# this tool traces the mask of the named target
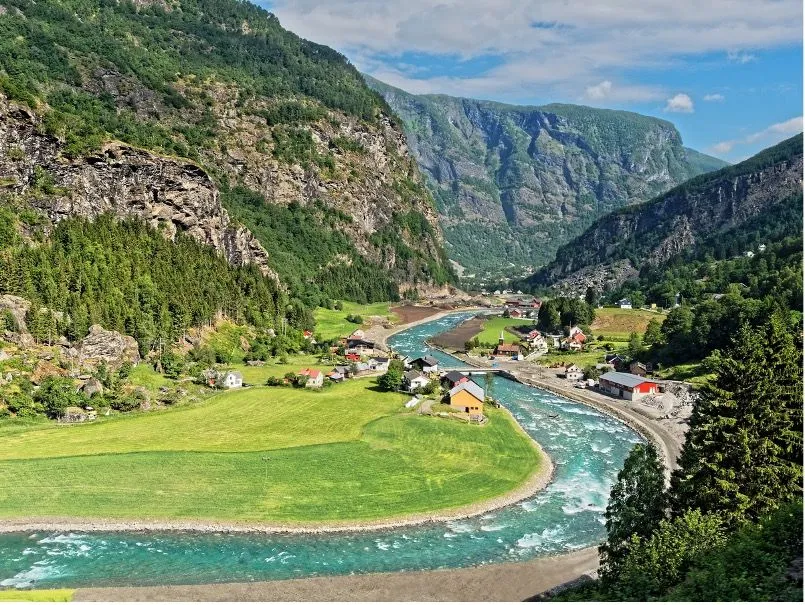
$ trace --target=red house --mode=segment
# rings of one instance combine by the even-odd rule
[[[352,361],[356,362],[360,361],[361,357],[359,354],[355,353],[349,353],[345,355],[345,359],[348,361]]]
[[[620,372],[608,372],[599,377],[599,383],[601,390],[621,398],[633,401],[638,400],[648,395],[652,395],[659,392],[659,385],[655,382],[636,375]]]

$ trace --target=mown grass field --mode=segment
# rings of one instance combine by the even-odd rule
[[[512,343],[519,341],[519,338],[504,329],[508,327],[522,326],[524,325],[533,326],[533,322],[527,319],[518,319],[498,317],[494,317],[486,321],[483,329],[477,336],[480,342],[498,344],[501,331],[503,331],[505,342]]]
[[[636,332],[641,335],[645,332],[647,324],[653,319],[661,323],[665,320],[666,315],[660,312],[656,312],[639,309],[600,308],[595,310],[595,319],[590,327],[594,336],[603,335],[606,339],[627,340],[632,332]]]
[[[327,364],[323,364],[319,363],[319,356],[315,355],[292,355],[288,357],[288,364],[282,364],[276,363],[273,359],[268,361],[264,366],[250,366],[243,364],[233,364],[229,367],[242,373],[244,381],[251,385],[263,385],[268,377],[281,377],[290,372],[296,373],[305,368],[319,369],[327,373],[337,364],[333,363]]]
[[[346,382],[320,392],[266,387],[226,392],[199,406],[106,419],[90,425],[51,427],[32,426],[30,430],[6,435],[0,442],[0,476],[4,477],[0,498],[0,518],[41,516],[130,519],[200,519],[292,522],[375,519],[456,507],[505,493],[520,485],[542,462],[529,439],[502,410],[488,409],[491,421],[482,428],[404,412],[405,395],[377,392],[372,381],[366,379]]]
[[[75,589],[54,589],[32,590],[6,590],[0,589],[0,602],[67,602],[72,601]]]
[[[347,315],[359,315],[365,320],[374,315],[386,317],[393,321],[397,317],[390,311],[388,302],[363,305],[351,302],[343,301],[343,309],[339,310],[328,309],[320,307],[314,311],[314,318],[316,322],[315,333],[325,340],[347,336],[360,326],[346,320]]]

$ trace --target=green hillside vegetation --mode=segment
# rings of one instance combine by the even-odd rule
[[[349,321],[347,317],[359,318],[365,321],[372,316],[380,316],[392,321],[398,318],[391,313],[388,303],[376,303],[363,305],[344,301],[337,301],[332,309],[320,307],[313,312],[316,324],[316,333],[322,338],[327,340],[347,336],[362,325]]]
[[[662,324],[666,316],[661,313],[639,309],[625,309],[604,307],[595,309],[595,318],[590,327],[594,336],[602,336],[607,339],[627,340],[633,332],[641,335],[645,332],[648,325],[652,320]]]
[[[517,487],[542,463],[532,443],[503,410],[489,410],[490,424],[480,427],[403,412],[404,395],[378,392],[368,380],[354,380],[316,392],[279,387],[246,389],[222,394],[201,407],[99,421],[91,425],[34,429],[4,436],[0,449],[0,470],[9,480],[0,497],[0,518],[24,517],[33,507],[43,516],[128,519],[137,518],[237,520],[291,522],[378,519],[460,506],[499,495]]]
[[[159,341],[172,342],[192,327],[211,322],[220,311],[235,320],[266,328],[278,326],[280,318],[288,318],[294,327],[312,326],[312,317],[303,307],[290,305],[287,296],[272,279],[263,276],[254,265],[235,269],[211,249],[180,233],[170,242],[158,231],[137,220],[117,221],[106,215],[92,221],[76,218],[61,221],[46,238],[41,231],[43,225],[35,215],[0,205],[0,291],[21,296],[34,303],[28,318],[29,329],[38,342],[53,343],[63,334],[72,340],[83,339],[92,323],[135,336],[144,355]],[[39,242],[35,245],[19,236],[20,229],[34,233]],[[60,319],[40,310],[44,307],[63,313]]]

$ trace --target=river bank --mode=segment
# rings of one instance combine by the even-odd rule
[[[266,582],[132,587],[86,588],[77,590],[74,597],[76,601],[358,601],[366,602],[413,601],[521,601],[555,587],[591,574],[598,566],[597,548],[587,548],[576,552],[519,563],[505,563],[455,569],[320,577]]]

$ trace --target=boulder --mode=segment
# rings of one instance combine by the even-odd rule
[[[126,361],[136,364],[141,360],[137,343],[135,339],[115,331],[107,330],[96,324],[91,327],[88,334],[75,348],[75,355],[85,362],[105,362],[111,366],[118,366]]]
[[[70,423],[83,422],[89,419],[89,413],[85,410],[78,407],[70,406],[65,409],[61,417],[59,418],[59,422],[66,423]]]
[[[102,396],[104,388],[100,380],[91,376],[86,382],[82,385],[81,390],[86,397],[90,398],[97,394]]]
[[[36,366],[30,378],[31,382],[36,385],[40,384],[47,378],[51,376],[65,377],[69,374],[67,371],[54,365],[54,364],[48,361],[42,360]]]

